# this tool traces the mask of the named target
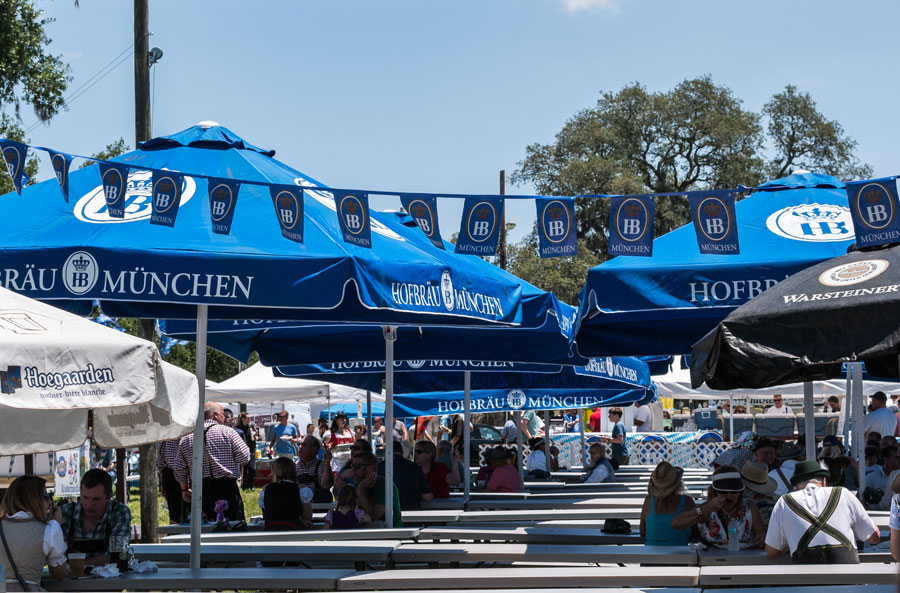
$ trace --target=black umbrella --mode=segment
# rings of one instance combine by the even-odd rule
[[[717,327],[693,346],[691,360],[691,383],[696,388],[706,382],[712,389],[759,388],[795,382],[831,379],[841,375],[843,362],[865,362],[868,373],[885,377],[898,377],[897,355],[900,350],[900,246],[893,246],[854,252],[814,265],[784,280],[732,312]]]

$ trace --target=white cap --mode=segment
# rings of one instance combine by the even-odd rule
[[[211,127],[216,127],[220,126],[220,124],[214,121],[210,120],[205,120],[197,123],[197,126],[201,127],[203,129],[207,129]]]

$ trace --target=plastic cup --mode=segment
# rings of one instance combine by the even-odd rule
[[[486,481],[484,480],[477,480],[476,484],[478,488],[484,488],[486,484]]]
[[[74,552],[68,554],[68,558],[70,574],[72,578],[78,578],[84,575],[84,571],[86,555],[85,553],[80,553]]]

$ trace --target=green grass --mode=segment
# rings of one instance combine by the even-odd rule
[[[258,499],[260,488],[252,491],[241,490],[245,513],[247,520],[256,515],[261,515],[261,511],[258,504]],[[140,496],[137,488],[131,488],[128,504],[131,511],[133,524],[140,524]],[[158,505],[158,525],[165,525],[169,523],[169,516],[164,497],[160,495],[157,497]]]

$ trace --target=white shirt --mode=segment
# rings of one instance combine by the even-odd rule
[[[889,510],[893,511],[892,501],[895,495],[891,488],[894,479],[900,472],[900,470],[894,470],[889,475],[885,483],[884,495],[879,505],[880,510]]]
[[[53,520],[51,520],[46,523],[43,536],[43,552],[47,560],[48,566],[55,567],[64,564],[67,560],[65,553],[67,549],[60,524]],[[14,519],[33,519],[33,515],[26,511],[20,511],[11,515],[7,515],[7,518]]]
[[[547,459],[543,450],[533,450],[528,456],[525,461],[526,471],[541,470],[549,472],[550,471],[547,465]]]
[[[584,481],[584,483],[600,483],[607,479],[610,473],[608,467],[604,464],[600,464],[590,473]]]
[[[790,484],[790,480],[794,473],[797,462],[798,461],[791,459],[784,461],[778,469],[771,470],[768,475],[775,480],[777,487],[773,495],[774,497],[779,497],[791,491],[792,487]],[[780,469],[787,481],[782,480],[777,470]]]
[[[870,488],[881,490],[884,492],[886,490],[887,480],[888,476],[884,472],[882,466],[876,465],[874,466],[866,467],[866,488]]]
[[[638,427],[636,424],[636,432],[650,432],[652,428],[651,415],[651,411],[648,406],[641,406],[634,411],[634,420],[641,421],[644,423]]]
[[[900,508],[897,507],[900,505],[900,494],[894,494],[891,499],[890,511],[889,528],[893,530],[900,530]]]
[[[309,503],[312,501],[314,494],[312,490],[308,487],[302,484],[299,488],[299,496],[302,504]],[[258,504],[260,509],[264,509],[265,504],[264,501],[265,487],[260,492],[258,498]]]
[[[766,416],[777,415],[794,415],[794,413],[790,407],[783,404],[780,408],[773,405],[766,410],[765,414]]]
[[[885,436],[893,436],[897,425],[897,416],[887,408],[880,408],[871,412],[865,416],[864,425],[864,433],[868,433],[873,431]]]
[[[814,516],[819,516],[824,509],[831,494],[832,487],[820,487],[810,483],[804,490],[792,492],[779,499],[773,508],[765,541],[766,545],[782,551],[789,549],[792,554],[796,551],[797,544],[810,525],[806,520],[801,518],[788,508],[785,502],[785,497],[789,496]],[[839,488],[841,495],[836,509],[827,523],[851,540],[866,540],[879,530],[868,515],[861,503],[847,489]],[[820,530],[815,534],[810,542],[809,547],[825,545],[840,545],[835,538]]]

